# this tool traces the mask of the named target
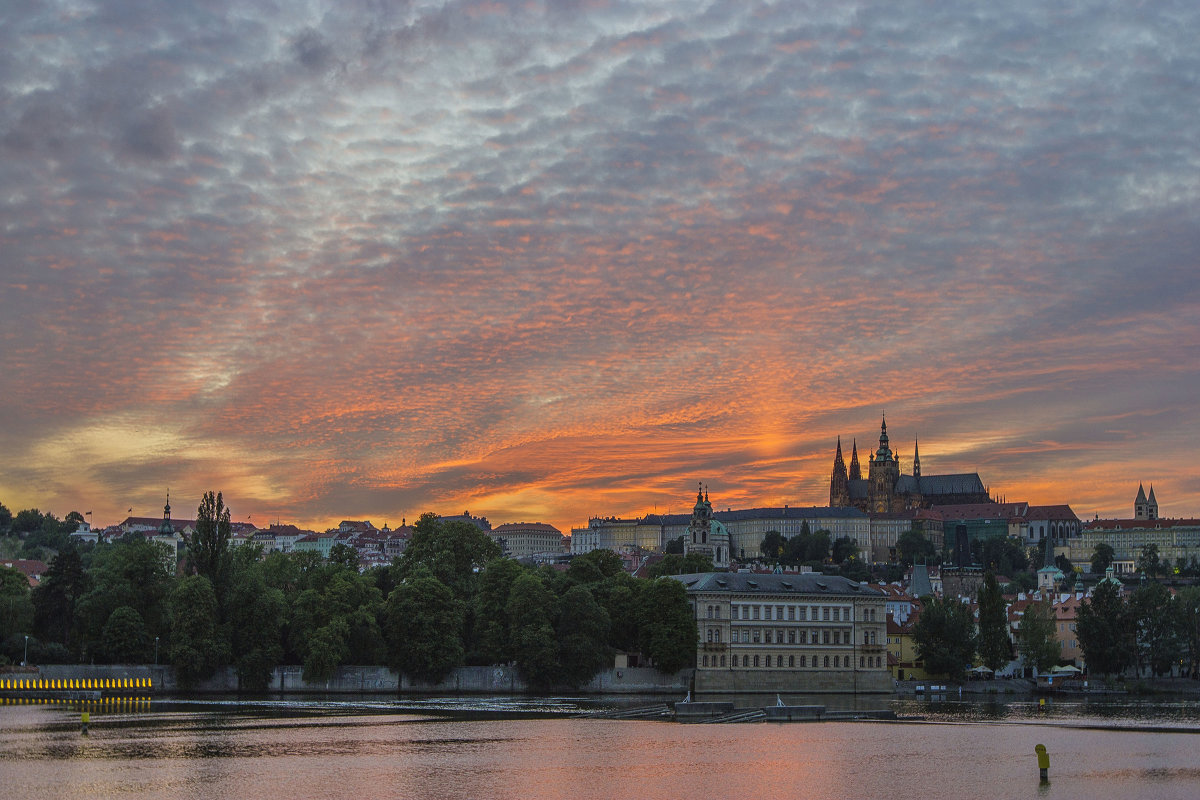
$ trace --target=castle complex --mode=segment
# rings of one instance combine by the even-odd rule
[[[977,473],[922,476],[918,447],[915,441],[912,475],[902,475],[898,456],[890,449],[885,417],[882,422],[878,449],[869,456],[868,475],[863,479],[855,440],[848,471],[844,461],[839,436],[830,484],[830,507],[853,507],[868,513],[894,513],[940,505],[957,505],[992,502],[988,492]]]

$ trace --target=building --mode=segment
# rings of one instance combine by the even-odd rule
[[[1056,555],[1062,553],[1075,564],[1089,564],[1097,544],[1104,543],[1113,548],[1113,566],[1117,574],[1136,572],[1143,548],[1153,544],[1157,549],[1159,559],[1171,565],[1189,564],[1194,560],[1200,561],[1200,519],[1164,519],[1159,516],[1157,501],[1152,487],[1148,498],[1140,484],[1132,519],[1095,520],[1084,524],[1078,537],[1067,541],[1065,546],[1055,549]]]
[[[683,541],[685,554],[696,553],[708,557],[716,569],[728,568],[730,561],[730,538],[729,531],[723,523],[715,518],[712,506],[709,500],[707,490],[698,489],[697,497],[688,529]]]
[[[521,522],[502,524],[489,531],[488,535],[500,545],[505,556],[516,559],[531,557],[543,553],[563,553],[563,537],[561,531],[552,525],[545,523],[529,523]]]
[[[867,478],[862,477],[855,439],[849,469],[844,462],[839,436],[837,443],[830,483],[830,507],[851,506],[868,513],[895,513],[910,509],[952,504],[990,502],[989,494],[977,473],[922,476],[918,445],[915,441],[912,475],[903,475],[898,454],[891,450],[884,417],[882,422],[878,449],[869,456]]]
[[[676,576],[685,586],[697,622],[698,638],[695,673],[695,693],[700,696],[727,693],[792,693],[891,692],[893,687],[887,666],[885,635],[885,594],[877,589],[839,577],[813,573],[787,574],[713,573]]]

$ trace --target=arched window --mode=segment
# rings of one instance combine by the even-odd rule
[[[702,659],[702,665],[705,667],[709,666],[708,665],[708,656],[704,655]]]
[[[759,667],[760,656],[756,655],[753,658],[753,663],[754,667]]]
[[[860,656],[860,668],[866,667],[865,666],[865,657]]]
[[[722,655],[721,657],[720,655],[720,666],[725,668],[726,664],[726,656]]]
[[[795,666],[795,656],[793,655],[789,657],[789,665],[788,663],[789,668],[794,668]]]
[[[824,659],[824,667],[828,668],[830,666],[829,661],[829,656],[825,656]]]
[[[783,665],[783,657],[782,655],[778,655],[776,659],[776,667],[780,669]]]

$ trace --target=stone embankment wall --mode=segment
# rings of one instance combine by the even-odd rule
[[[440,684],[428,684],[410,680],[384,667],[340,667],[329,681],[305,683],[300,666],[281,666],[274,669],[269,691],[273,693],[296,694],[518,694],[530,691],[515,668],[510,666],[462,667],[455,670]],[[587,685],[576,691],[582,694],[673,694],[687,691],[691,670],[665,676],[650,668],[622,668],[602,671]],[[51,679],[151,679],[154,694],[182,693],[170,666],[140,665],[45,665],[30,671],[29,675]],[[231,693],[239,691],[237,677],[234,668],[224,668],[211,679],[192,688],[188,693]]]

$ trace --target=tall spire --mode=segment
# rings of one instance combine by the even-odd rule
[[[852,448],[852,455],[849,470],[849,480],[861,480],[861,470],[857,451],[856,440],[854,438]]]
[[[914,451],[913,474],[915,478],[919,478],[921,473],[919,453],[919,439],[915,437],[914,440]]]

